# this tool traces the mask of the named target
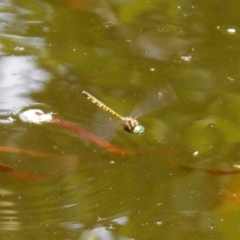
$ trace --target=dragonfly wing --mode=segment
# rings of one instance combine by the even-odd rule
[[[121,121],[104,112],[100,110],[101,111],[96,111],[94,115],[92,117],[92,131],[98,135],[105,139],[111,139],[114,135],[117,129],[117,128],[121,126]]]
[[[177,97],[175,92],[171,86],[169,85],[167,85],[159,91],[151,94],[149,95],[145,98],[136,106],[131,115],[132,116],[137,118],[138,117],[149,113],[165,107],[172,104],[177,101]]]

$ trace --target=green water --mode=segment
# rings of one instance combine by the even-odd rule
[[[239,239],[240,232],[238,226],[240,216],[238,174],[233,174],[239,167],[240,124],[239,43],[240,38],[239,19],[239,2],[234,0],[213,2],[199,1],[144,1],[140,0],[130,1],[79,1],[18,1],[10,0],[0,2],[0,77],[0,134],[0,233],[1,239],[52,239],[109,240],[202,239]],[[36,103],[42,104],[57,117],[96,135],[131,154],[114,154],[59,124],[48,123],[37,125],[9,118],[15,110],[27,105],[37,107]],[[135,107],[139,107],[139,121],[145,128],[145,135],[138,136],[125,132],[115,119],[91,103],[80,93],[84,90],[88,91],[122,115],[127,117]],[[144,101],[167,86],[174,90],[161,101],[166,101],[164,107],[151,112],[156,103]],[[40,156],[34,155],[20,149],[38,152]],[[42,153],[52,154],[49,158]],[[141,110],[150,111],[146,115]]]

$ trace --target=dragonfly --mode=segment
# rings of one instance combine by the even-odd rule
[[[140,122],[136,119],[142,114],[137,114],[138,111],[133,111],[136,113],[132,115],[134,116],[129,116],[125,117],[119,114],[115,111],[106,105],[98,99],[86,91],[82,91],[82,94],[89,100],[100,108],[104,110],[121,121],[123,126],[124,130],[130,133],[132,133],[136,135],[143,135],[145,132],[145,127],[139,123]],[[153,111],[159,108],[161,108],[167,105],[176,100],[176,96],[171,86],[166,86],[166,87],[162,89],[163,90],[159,92],[153,96],[151,96],[151,102],[148,96],[137,109],[141,109],[141,111],[145,114]]]

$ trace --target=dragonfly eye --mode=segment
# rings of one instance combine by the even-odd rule
[[[145,130],[145,129],[142,125],[138,125],[134,127],[133,132],[133,133],[137,135],[141,135],[144,134]]]

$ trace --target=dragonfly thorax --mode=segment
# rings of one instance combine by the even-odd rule
[[[141,125],[139,123],[135,118],[131,117],[126,117],[121,121],[123,121],[123,125],[125,130],[129,132],[134,134],[139,135],[143,134],[145,130],[145,128]]]

